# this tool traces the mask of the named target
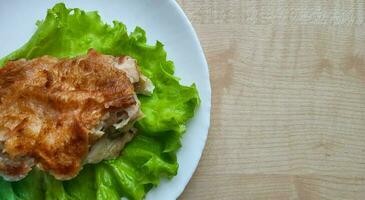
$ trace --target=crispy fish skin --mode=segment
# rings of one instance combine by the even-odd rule
[[[34,165],[61,180],[66,180],[75,177],[82,168],[83,162],[87,155],[91,146],[97,142],[103,135],[95,135],[93,130],[109,113],[121,112],[125,114],[125,110],[134,106],[140,113],[138,101],[135,94],[133,82],[138,82],[137,69],[129,77],[125,71],[118,68],[126,58],[102,55],[91,49],[87,55],[69,59],[59,59],[48,56],[39,57],[28,61],[23,59],[15,61],[9,61],[0,71],[0,174],[8,180],[18,180],[24,178]],[[133,115],[133,119],[138,118]]]

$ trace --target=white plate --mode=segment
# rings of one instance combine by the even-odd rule
[[[122,21],[127,27],[129,31],[133,30],[135,26],[139,26],[145,29],[147,34],[148,42],[154,44],[157,39],[165,44],[166,51],[168,52],[168,58],[174,62],[176,67],[176,75],[181,78],[183,84],[187,84],[196,83],[201,99],[201,105],[195,116],[189,124],[187,131],[183,139],[183,146],[178,153],[179,168],[178,175],[171,180],[163,180],[158,187],[149,192],[146,199],[155,200],[169,200],[176,199],[182,192],[196,169],[204,147],[208,132],[210,118],[211,96],[208,68],[202,49],[195,32],[191,24],[177,3],[172,0],[113,0],[109,1],[93,0],[64,1],[14,0],[0,0],[0,57],[4,56],[21,46],[27,41],[35,30],[35,24],[36,20],[43,19],[46,14],[46,10],[58,2],[65,2],[67,7],[76,7],[86,10],[97,10],[104,21],[110,23],[114,20]]]

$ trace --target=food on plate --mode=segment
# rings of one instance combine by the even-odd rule
[[[49,9],[45,19],[37,22],[37,30],[25,45],[0,60],[0,108],[0,170],[5,179],[0,177],[0,199],[33,200],[70,200],[76,199],[101,200],[113,200],[125,197],[131,200],[144,198],[147,192],[159,184],[162,178],[173,178],[178,172],[177,150],[182,146],[181,141],[188,122],[193,116],[200,102],[196,85],[187,86],[181,85],[178,78],[174,75],[174,64],[169,60],[161,42],[151,45],[147,44],[146,32],[138,26],[130,34],[121,22],[115,21],[110,25],[104,23],[97,12],[86,12],[79,9],[68,9],[62,2]]]
[[[115,57],[101,54],[92,49],[86,55],[70,59],[60,59],[48,56],[44,56],[30,60],[21,59],[16,61],[9,61],[0,71],[0,174],[7,180],[18,180],[24,178],[34,166],[50,173],[57,179],[64,180],[74,178],[81,169],[83,164],[92,163],[97,163],[103,160],[117,157],[125,144],[133,138],[138,130],[132,126],[143,115],[140,109],[140,103],[135,93],[152,94],[153,85],[149,79],[142,75],[135,59],[128,56],[121,56]]]

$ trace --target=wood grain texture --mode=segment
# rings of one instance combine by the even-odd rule
[[[206,54],[209,66],[213,91],[211,127],[205,151],[197,171],[180,199],[197,199],[201,200],[220,199],[309,199],[365,199],[365,1],[357,0],[310,0],[302,1],[280,0],[177,0],[194,25]]]

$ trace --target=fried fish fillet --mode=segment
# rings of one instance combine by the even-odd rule
[[[133,123],[142,116],[136,93],[151,94],[153,87],[152,82],[141,74],[136,62],[133,58],[127,56],[115,57],[98,53],[91,49],[86,56],[82,56],[70,59],[60,59],[48,56],[41,57],[30,60],[9,61],[0,71],[0,175],[11,181],[19,180],[25,177],[34,166],[51,174],[57,179],[66,180],[75,177],[85,163],[96,163],[108,158],[112,158],[118,155],[125,144],[131,140],[136,133]]]

